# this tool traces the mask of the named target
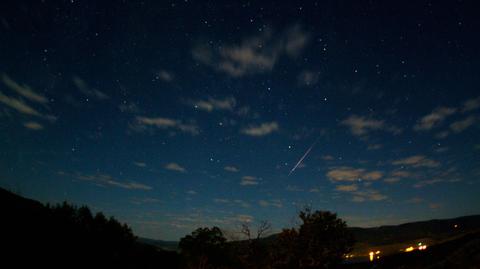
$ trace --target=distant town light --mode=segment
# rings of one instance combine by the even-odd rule
[[[411,246],[407,248],[406,247],[405,252],[410,252],[414,250],[414,248],[415,247]]]
[[[380,255],[381,251],[377,250],[378,251],[373,251],[369,252],[369,260],[372,261],[375,259],[380,259],[379,253]]]

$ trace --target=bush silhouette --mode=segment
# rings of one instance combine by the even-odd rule
[[[285,229],[280,233],[275,241],[272,262],[274,268],[330,268],[334,267],[340,263],[344,255],[352,251],[354,242],[352,234],[347,230],[347,226],[345,222],[338,218],[336,214],[326,211],[317,211],[313,212],[309,209],[305,209],[299,213],[299,217],[302,223],[298,229]]]
[[[185,265],[189,268],[196,268],[200,269],[207,268],[219,268],[225,265],[227,252],[226,245],[226,239],[221,231],[217,226],[212,228],[198,228],[189,235],[182,238],[179,243],[179,248],[187,264]]]

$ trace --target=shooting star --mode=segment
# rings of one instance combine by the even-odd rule
[[[318,142],[318,138],[316,139],[314,143],[310,146],[304,154],[296,164],[291,170],[288,175],[289,176],[291,175],[302,162],[310,152],[316,144]]]

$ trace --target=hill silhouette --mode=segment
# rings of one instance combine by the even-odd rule
[[[185,268],[186,260],[176,251],[168,251],[164,249],[176,249],[178,242],[137,238],[128,225],[121,223],[112,217],[107,218],[101,213],[92,214],[87,206],[77,207],[65,202],[54,206],[44,205],[37,201],[25,198],[0,188],[0,208],[2,215],[0,231],[2,245],[4,246],[2,264],[11,264],[16,268],[30,267],[63,268],[105,267],[110,268]],[[372,263],[359,260],[353,263],[351,259],[339,267],[344,268],[473,268],[480,263],[480,214],[450,219],[423,221],[403,224],[370,228],[347,228],[354,236],[357,242],[353,253],[367,253],[372,249],[382,249],[382,255],[389,245],[393,252]],[[234,251],[247,250],[254,246],[268,254],[275,245],[279,234],[275,234],[261,239],[257,243],[244,241],[227,243],[229,257],[236,259]],[[430,241],[428,250],[409,253],[402,253],[398,248],[421,239]],[[245,268],[240,266],[228,267],[229,268]],[[289,232],[294,230],[283,230]]]
[[[383,268],[387,269],[404,268],[464,268],[479,268],[480,262],[480,232],[469,232],[454,239],[446,241],[430,247],[424,251],[402,252],[383,257],[373,262],[368,261],[356,263],[347,263],[342,265],[341,268],[350,269]]]
[[[152,246],[138,242],[131,230],[126,224],[122,224],[112,217],[108,218],[101,213],[93,215],[87,207],[76,207],[66,203],[54,206],[44,205],[36,201],[24,198],[0,188],[1,236],[3,248],[2,261],[3,265],[10,264],[15,268],[27,268],[31,266],[50,268],[86,268],[96,267],[119,268],[178,268],[178,257],[177,253],[160,250]]]
[[[480,215],[474,215],[448,219],[438,219],[414,222],[397,225],[392,225],[368,228],[361,228],[353,227],[349,228],[353,233],[357,241],[371,245],[382,245],[408,241],[412,240],[416,240],[420,238],[429,238],[437,240],[441,240],[463,233],[476,230],[480,228]]]
[[[353,227],[348,228],[353,234],[358,245],[363,247],[367,246],[371,247],[395,244],[423,239],[427,238],[436,242],[441,242],[471,232],[480,230],[480,215],[472,215],[470,216],[465,216],[449,219],[438,219],[414,222],[397,225],[389,225],[369,228]],[[157,247],[169,250],[175,250],[178,246],[178,242],[174,241],[168,241],[140,238],[142,242],[153,245]],[[262,239],[268,241],[273,241],[278,235],[274,234]]]

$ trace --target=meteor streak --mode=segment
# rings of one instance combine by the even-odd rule
[[[310,146],[304,154],[296,164],[291,170],[288,175],[289,176],[291,175],[302,162],[313,148],[316,144],[318,142],[318,138],[316,139],[314,143]]]

